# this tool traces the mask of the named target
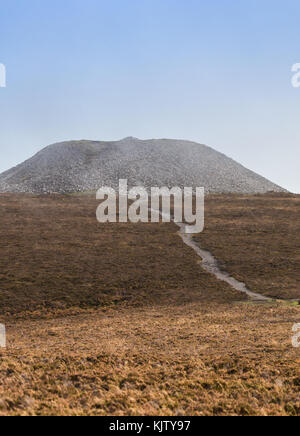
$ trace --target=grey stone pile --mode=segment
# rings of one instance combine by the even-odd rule
[[[66,142],[50,145],[42,150],[30,159],[0,175],[0,192],[22,192],[38,194],[49,193],[66,193],[90,191],[96,190],[103,186],[118,187],[119,179],[128,179],[129,186],[162,187],[185,186],[190,187],[205,187],[206,192],[227,193],[264,193],[270,191],[280,192],[285,190],[261,176],[247,169],[233,160],[209,147],[188,141],[164,139],[142,140],[130,137],[117,142],[75,141]]]

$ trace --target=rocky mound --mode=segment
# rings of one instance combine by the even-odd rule
[[[154,140],[140,140],[136,138],[126,138],[120,141],[112,142],[80,141],[73,141],[54,144],[45,148],[30,159],[0,175],[0,192],[53,193],[66,193],[96,190],[102,186],[111,186],[117,188],[119,179],[128,179],[129,186],[144,186],[148,188],[154,186],[205,187],[206,192],[264,193],[270,191],[280,192],[285,190],[261,176],[247,169],[233,160],[209,147],[188,141],[164,139]]]

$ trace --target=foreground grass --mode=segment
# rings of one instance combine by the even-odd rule
[[[19,321],[8,325],[9,348],[1,354],[0,389],[0,414],[119,415],[256,415],[300,415],[300,375],[299,370],[300,356],[299,351],[291,346],[291,329],[294,322],[299,321],[300,315],[298,308],[272,304],[263,305],[237,303],[233,305],[198,304],[179,307],[141,309],[103,312],[99,310],[80,315],[47,320]]]

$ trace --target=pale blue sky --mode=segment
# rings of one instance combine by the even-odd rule
[[[300,88],[296,89],[291,86],[291,66],[300,61],[300,0],[58,0],[0,0],[0,62],[7,67],[7,88],[0,88],[0,171],[19,163],[50,143],[72,139],[116,140],[128,136],[144,138],[164,137],[188,139],[210,145],[270,179],[295,192],[300,192]]]

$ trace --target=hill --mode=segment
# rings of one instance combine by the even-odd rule
[[[36,194],[45,193],[63,193],[80,192],[96,190],[102,186],[118,187],[118,179],[128,179],[130,186],[144,186],[148,188],[154,186],[205,187],[207,192],[224,193],[264,193],[270,191],[283,192],[283,189],[224,155],[207,146],[188,141],[164,139],[154,140],[140,140],[136,138],[126,138],[120,141],[112,142],[80,141],[73,141],[54,144],[45,148],[28,160],[0,175],[0,192],[24,192]]]

